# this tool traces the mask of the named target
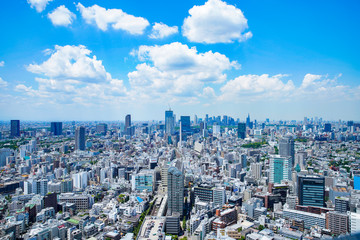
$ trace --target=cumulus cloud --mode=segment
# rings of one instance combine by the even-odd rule
[[[26,84],[19,84],[15,87],[16,91],[21,93],[34,103],[48,104],[53,103],[87,105],[131,103],[172,104],[189,104],[210,103],[219,104],[223,101],[238,102],[284,101],[323,100],[329,101],[360,100],[360,86],[351,87],[338,81],[340,75],[332,78],[325,75],[306,74],[296,87],[286,74],[271,75],[267,74],[258,75],[252,74],[239,76],[229,81],[226,74],[229,70],[239,68],[239,64],[235,61],[231,61],[224,55],[217,52],[199,52],[196,48],[177,42],[169,44],[150,46],[141,46],[131,53],[139,62],[134,71],[128,73],[130,88],[126,88],[122,80],[114,78],[106,70],[102,62],[85,46],[56,46],[52,49],[44,51],[45,58],[43,62],[30,64],[26,67],[28,71],[36,74],[35,83],[30,86]],[[0,79],[0,86],[6,87],[8,83]]]
[[[163,23],[155,23],[152,28],[152,31],[150,35],[149,34],[149,38],[156,39],[161,39],[177,33],[178,33],[178,27],[176,26],[171,27]]]
[[[245,32],[248,27],[247,20],[241,10],[232,5],[228,5],[227,3],[220,0],[208,0],[204,5],[192,7],[189,11],[189,15],[184,21],[182,28],[183,35],[193,42],[206,43],[231,43],[235,41],[244,41],[252,37],[252,32]]]
[[[90,57],[91,51],[84,46],[83,45],[75,46],[68,45],[64,46],[60,46],[56,45],[55,50],[51,55],[49,59],[40,64],[31,64],[27,66],[27,70],[33,73],[42,74],[46,76],[51,78],[64,79],[76,79],[81,81],[96,82],[100,82],[108,80],[111,78],[109,73],[107,73],[103,65],[101,60],[97,60],[96,55]]]
[[[299,98],[311,98],[315,100],[324,100],[335,101],[348,99],[347,100],[359,99],[360,93],[360,86],[356,87],[353,87],[339,83],[338,78],[340,78],[341,74],[332,78],[326,75],[317,75],[308,73],[305,76],[301,84],[294,95],[294,97]]]
[[[4,61],[0,61],[0,67],[2,67],[6,64],[5,63]]]
[[[347,85],[340,84],[337,80],[341,75],[341,74],[332,79],[327,77],[326,75],[317,75],[309,73],[305,75],[299,86],[295,86],[292,80],[286,80],[287,75],[281,74],[271,76],[267,74],[259,75],[243,75],[227,82],[220,88],[221,94],[218,98],[218,100],[234,101],[255,101],[264,100],[269,101],[279,99],[277,100],[287,101],[316,100],[336,101],[348,99],[349,100],[359,99],[360,93],[359,88],[353,88]]]
[[[31,8],[35,8],[37,12],[42,12],[46,7],[49,2],[54,1],[52,0],[28,0],[26,1],[30,4]]]
[[[7,87],[8,86],[8,82],[7,82],[0,77],[0,87]]]
[[[279,75],[269,76],[267,73],[262,75],[246,75],[240,76],[234,79],[229,81],[220,89],[222,93],[220,97],[218,97],[222,100],[227,99],[240,99],[257,100],[266,97],[271,97],[282,98],[287,95],[295,89],[294,83],[290,80],[286,82],[281,79],[287,75],[277,74]]]
[[[80,12],[82,17],[85,19],[86,23],[91,24],[96,24],[97,27],[104,31],[106,31],[109,25],[116,30],[123,30],[131,34],[135,35],[139,35],[143,34],[145,29],[149,24],[148,20],[144,18],[140,17],[136,17],[128,14],[124,12],[120,9],[106,9],[97,5],[96,4],[90,7],[84,7],[81,3],[77,3],[77,8]]]
[[[75,103],[92,104],[105,101],[111,102],[117,97],[122,97],[126,95],[126,88],[121,80],[112,78],[111,74],[106,71],[101,60],[97,60],[96,56],[91,54],[91,51],[82,45],[76,46],[67,45],[65,46],[55,46],[54,50],[47,50],[45,55],[50,57],[41,64],[31,64],[27,66],[27,71],[44,76],[42,77],[36,77],[35,80],[38,84],[38,89],[22,84],[15,86],[15,91],[22,92],[33,97],[46,98],[47,101],[51,101],[65,103]]]
[[[216,97],[216,95],[214,89],[211,87],[205,87],[203,90],[202,96],[206,98],[207,98],[211,99]]]
[[[63,5],[60,6],[50,13],[48,15],[49,19],[52,21],[53,25],[58,26],[66,26],[71,25],[73,21],[76,17],[76,15]]]
[[[314,84],[315,81],[321,79],[322,76],[321,75],[307,74],[306,74],[301,85],[302,88],[306,88]]]
[[[184,44],[177,42],[160,46],[140,46],[138,50],[132,52],[133,55],[138,57],[139,60],[145,62],[140,64],[136,67],[136,71],[130,72],[128,75],[131,86],[139,92],[150,97],[157,97],[162,96],[167,97],[172,96],[191,97],[200,96],[203,86],[210,83],[220,83],[225,81],[227,76],[224,71],[239,67],[236,61],[230,61],[226,56],[216,52],[214,53],[211,51],[203,53],[199,53],[195,47],[191,48]]]

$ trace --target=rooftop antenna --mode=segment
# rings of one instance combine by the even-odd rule
[[[170,103],[169,105],[168,103],[169,109],[171,111]]]

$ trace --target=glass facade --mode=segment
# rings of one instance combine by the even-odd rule
[[[298,180],[298,184],[299,190],[298,188],[299,200],[299,205],[307,206],[311,206],[324,207],[325,205],[325,179],[322,177],[315,177],[299,176]]]

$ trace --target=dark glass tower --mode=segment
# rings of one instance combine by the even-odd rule
[[[80,150],[84,151],[85,149],[85,127],[81,127],[83,126],[79,127],[78,127],[75,132],[75,148],[76,150]]]
[[[127,134],[125,135],[130,135],[131,137],[131,116],[129,113],[127,116],[126,114],[125,121],[125,125],[124,132]]]
[[[187,132],[191,131],[190,116],[181,116],[181,122],[182,132]]]
[[[329,123],[325,123],[324,128],[324,132],[331,132],[331,124]]]
[[[52,132],[54,136],[58,136],[62,134],[62,122],[51,122],[51,134]]]
[[[298,179],[298,191],[299,205],[308,206],[324,207],[325,205],[325,179],[324,177],[316,176],[299,176]]]
[[[13,137],[19,137],[20,135],[20,120],[11,120],[11,131],[10,136]]]
[[[246,124],[244,123],[238,123],[238,138],[245,139],[246,135]]]

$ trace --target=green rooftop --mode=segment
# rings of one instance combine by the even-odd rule
[[[79,223],[79,221],[71,218],[72,219],[70,219],[66,221],[74,225],[78,225]]]

